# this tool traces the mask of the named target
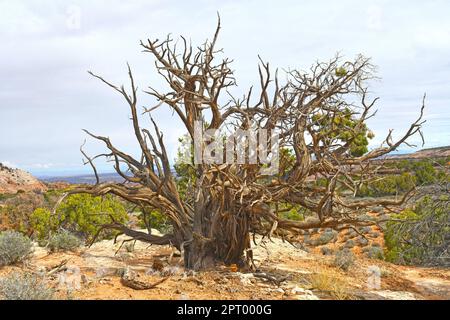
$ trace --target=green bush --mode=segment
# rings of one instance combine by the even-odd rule
[[[416,186],[416,177],[409,173],[404,173],[400,175],[390,175],[383,177],[381,177],[367,184],[362,185],[357,193],[357,196],[362,197],[370,196],[371,197],[375,197],[400,194],[406,192],[410,190]]]
[[[5,278],[0,281],[0,297],[5,300],[52,300],[54,297],[54,290],[48,286],[42,278],[36,275],[32,274],[12,274]]]
[[[170,233],[172,227],[167,216],[156,210],[150,210],[146,208],[144,208],[140,218],[140,227],[142,228],[146,228],[148,227],[156,229],[161,232],[164,233]]]
[[[286,219],[296,221],[303,221],[304,219],[304,218],[303,214],[296,209],[292,209],[288,211],[281,213],[281,217],[284,219]]]
[[[58,229],[58,220],[56,216],[53,216],[49,209],[43,208],[37,208],[32,214],[30,218],[31,226],[33,230],[35,235],[37,235],[38,240],[42,240],[46,239],[50,235],[52,231]]]
[[[450,265],[449,257],[450,239],[450,197],[446,194],[427,195],[419,200],[414,207],[405,210],[399,214],[392,216],[393,220],[387,223],[385,234],[386,252],[386,259],[395,263],[417,265]]]
[[[14,231],[6,231],[0,233],[0,266],[9,265],[24,261],[31,255],[32,251],[32,243],[30,239],[22,234],[18,232]]]
[[[315,213],[313,213],[307,209],[299,205],[285,204],[280,204],[278,207],[279,216],[284,219],[286,219],[296,221],[302,221],[306,219],[306,217],[311,216],[315,216]],[[275,210],[275,207],[272,208]]]
[[[31,225],[38,239],[41,240],[47,239],[51,234],[62,228],[80,236],[86,238],[91,237],[96,234],[102,224],[111,223],[111,216],[116,222],[125,223],[128,221],[128,217],[127,212],[123,204],[115,198],[109,195],[102,197],[96,197],[86,194],[76,194],[68,197],[57,209],[56,214],[54,214],[47,209],[43,208],[36,209],[31,216]],[[103,237],[110,237],[117,233],[113,231],[105,231]]]
[[[399,163],[399,167],[405,170],[412,172],[416,178],[417,185],[429,185],[435,183],[440,180],[445,173],[442,171],[435,168],[433,164],[433,160],[420,160],[418,161],[404,160]]]
[[[82,243],[82,241],[76,236],[70,233],[69,231],[65,230],[61,230],[57,232],[57,233],[50,236],[48,242],[48,248],[52,251],[66,251],[73,250],[79,247]]]
[[[406,172],[401,174],[376,177],[375,180],[369,182],[362,185],[357,193],[358,196],[363,197],[367,196],[374,197],[393,195],[401,194],[411,189],[416,186],[421,186],[430,185],[445,181],[450,182],[449,176],[444,171],[435,168],[434,163],[439,164],[443,161],[425,160],[400,160],[386,165],[386,167],[393,169],[399,169]]]

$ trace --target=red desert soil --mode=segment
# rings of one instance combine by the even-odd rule
[[[62,299],[227,299],[419,299],[450,299],[450,270],[430,268],[418,268],[399,266],[377,260],[372,260],[358,256],[354,264],[345,272],[333,265],[331,256],[325,256],[315,253],[307,253],[279,239],[263,240],[259,238],[254,252],[258,273],[249,273],[243,270],[232,272],[229,267],[224,266],[201,273],[185,272],[180,265],[180,260],[169,247],[152,246],[139,242],[132,248],[125,246],[115,254],[121,243],[115,244],[111,241],[103,241],[95,244],[90,248],[82,248],[75,252],[57,253],[50,254],[43,248],[36,246],[33,258],[26,266],[3,267],[0,271],[0,277],[13,272],[34,271],[47,273],[67,259],[66,271],[54,273],[48,277],[49,283],[58,290],[58,297]],[[168,278],[151,290],[134,290],[122,284],[121,277],[125,272],[134,274],[138,281],[151,284]],[[380,273],[380,288],[369,288],[370,271],[375,265]]]

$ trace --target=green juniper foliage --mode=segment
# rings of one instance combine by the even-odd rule
[[[116,222],[125,223],[128,219],[127,212],[123,204],[111,195],[100,197],[96,197],[86,194],[76,194],[68,197],[57,209],[56,214],[53,214],[49,209],[39,208],[35,210],[31,216],[31,224],[37,235],[38,239],[42,240],[47,238],[61,228],[68,230],[85,238],[91,237],[96,234],[102,224],[111,223],[111,216]],[[104,236],[110,236],[114,233],[110,231]]]

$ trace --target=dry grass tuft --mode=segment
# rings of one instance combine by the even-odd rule
[[[350,292],[350,288],[342,279],[339,275],[329,271],[325,272],[318,272],[311,275],[309,280],[312,288],[321,292],[328,294],[333,298],[337,300],[351,300],[355,298]]]

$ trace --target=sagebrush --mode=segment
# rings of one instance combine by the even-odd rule
[[[0,298],[6,300],[50,300],[54,298],[54,291],[45,281],[42,277],[35,274],[28,273],[24,274],[12,274],[3,279],[0,280]]]
[[[48,248],[52,251],[64,251],[73,250],[79,247],[82,243],[81,239],[79,238],[75,235],[66,230],[61,230],[56,233],[50,236],[48,242]]]
[[[0,266],[9,265],[24,261],[31,255],[32,251],[32,243],[30,239],[21,233],[14,231],[5,231],[0,233]]]

